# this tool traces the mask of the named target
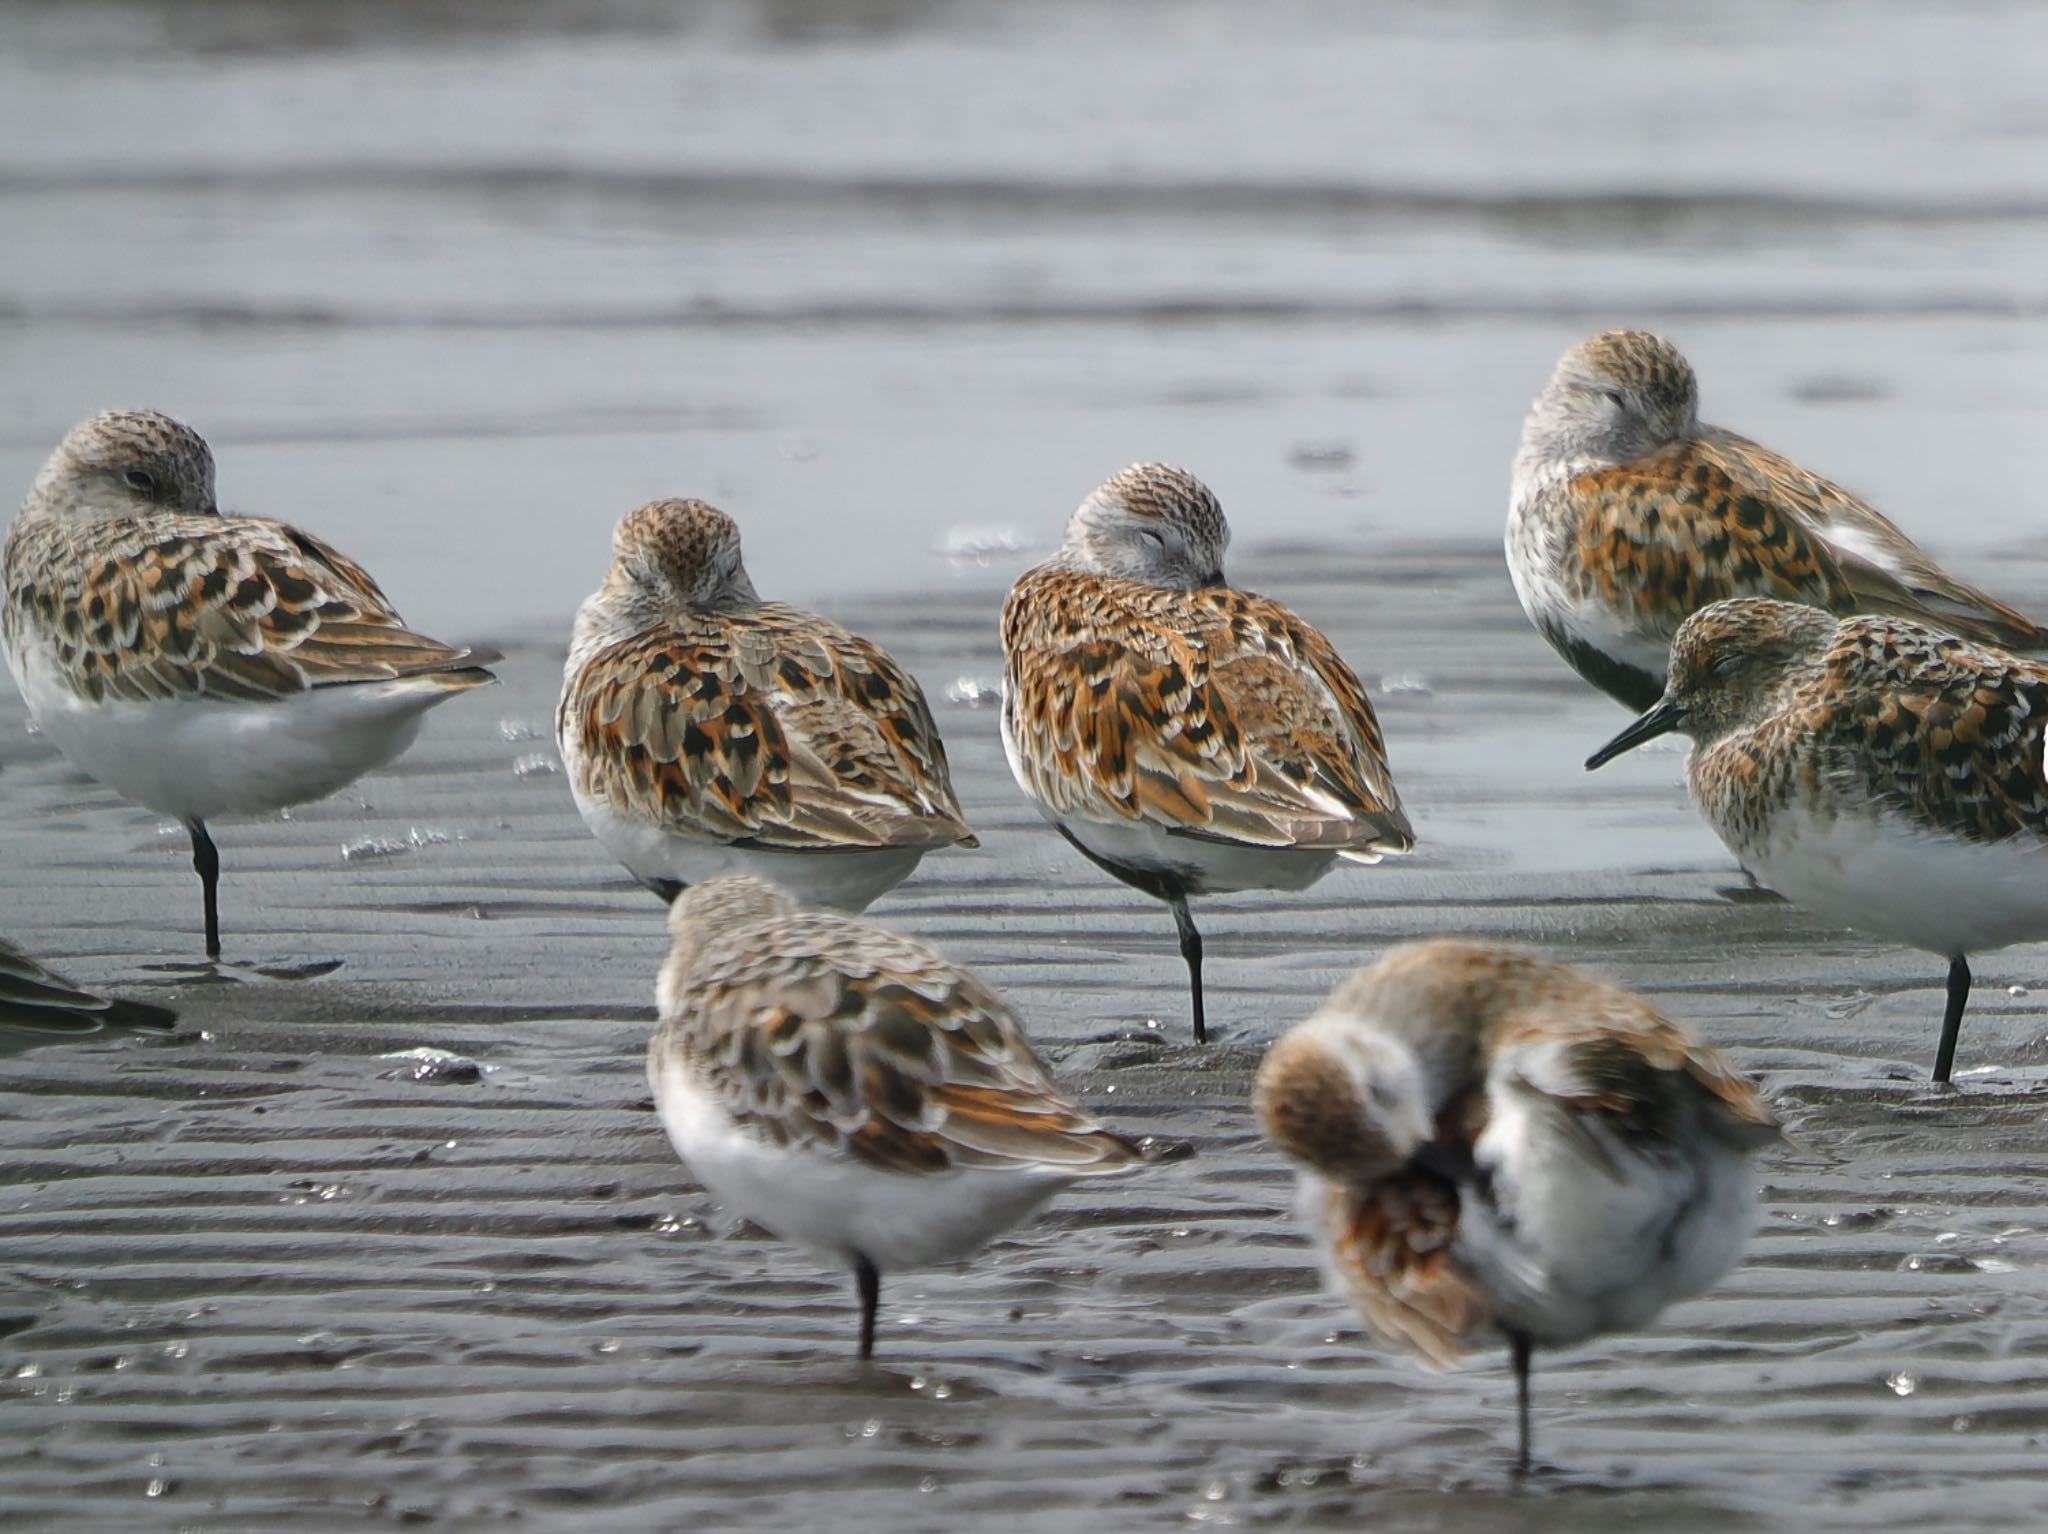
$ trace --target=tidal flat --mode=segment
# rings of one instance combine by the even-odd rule
[[[333,800],[222,831],[230,979],[195,978],[197,897],[182,838],[76,775],[0,703],[0,809],[10,826],[5,929],[82,979],[180,1006],[180,1032],[33,1049],[7,1060],[0,1134],[0,1495],[21,1527],[358,1525],[936,1529],[984,1518],[1014,1528],[1244,1526],[1529,1529],[1650,1520],[1672,1529],[1903,1527],[2026,1522],[2042,1496],[2048,1348],[2048,1064],[2032,949],[1986,961],[1953,1092],[1924,1083],[1939,1014],[1938,967],[1756,896],[1686,807],[1675,750],[1587,776],[1578,761],[1623,716],[1577,683],[1525,626],[1491,547],[1250,550],[1237,578],[1290,599],[1366,665],[1421,843],[1413,858],[1334,875],[1305,895],[1206,902],[1213,1046],[1189,1045],[1183,975],[1166,912],[1097,874],[1041,825],[1007,779],[991,705],[999,583],[978,575],[935,597],[846,603],[844,617],[887,642],[931,687],[982,851],[940,855],[871,914],[934,940],[994,978],[1067,1081],[1158,1157],[1141,1175],[1072,1193],[968,1267],[902,1276],[886,1286],[878,1363],[856,1365],[848,1279],[724,1216],[690,1185],[652,1115],[641,1065],[663,915],[584,835],[546,740],[559,652],[511,645],[502,687],[440,712],[408,758]],[[1767,1210],[1746,1264],[1653,1329],[1538,1359],[1539,1476],[1517,1487],[1509,1473],[1513,1391],[1498,1355],[1435,1378],[1369,1341],[1318,1281],[1290,1217],[1291,1174],[1260,1142],[1246,1100],[1259,1049],[1350,967],[1402,939],[1450,931],[1531,943],[1644,989],[1759,1074],[1792,1139],[1763,1163]],[[337,960],[317,979],[268,979],[261,969]]]
[[[199,896],[184,837],[61,763],[0,685],[0,934],[86,983],[182,1008],[178,1034],[53,1044],[0,1061],[0,1517],[10,1530],[429,1528],[1114,1531],[1207,1525],[1387,1531],[2018,1529],[2048,1504],[2048,973],[2038,946],[1983,957],[1951,1092],[1929,1088],[1942,967],[1757,895],[1687,805],[1674,743],[1586,775],[1580,762],[1626,718],[1552,657],[1514,604],[1498,541],[1520,414],[1564,348],[1609,324],[1658,328],[1698,367],[1705,412],[1866,494],[1963,576],[2048,614],[2038,446],[2048,401],[2048,121],[2039,104],[2048,12],[2025,1],[1735,0],[1723,6],[1182,0],[531,0],[320,7],[249,0],[69,0],[0,9],[0,489],[17,494],[70,424],[109,405],[163,408],[214,443],[224,506],[299,521],[363,562],[422,630],[504,649],[503,686],[443,708],[397,766],[287,818],[220,823],[230,980],[200,975]],[[586,836],[556,766],[551,719],[570,613],[599,577],[616,517],[654,495],[701,495],[736,516],[761,591],[821,608],[890,646],[930,691],[982,850],[936,856],[871,915],[936,941],[1000,986],[1069,1084],[1158,1155],[1143,1175],[1070,1194],[973,1264],[890,1282],[876,1367],[856,1366],[851,1282],[722,1215],[690,1184],[653,1119],[642,1069],[663,914]],[[1369,1342],[1317,1278],[1246,1100],[1259,1050],[1357,963],[1435,932],[1523,941],[1645,991],[1756,1072],[1788,1127],[1748,1261],[1653,1329],[1537,1359],[1537,1477],[1512,1480],[1513,1390],[1498,1352],[1437,1378]],[[1204,902],[1213,1046],[1188,1045],[1185,978],[1166,911],[1099,875],[1043,826],[1010,781],[995,728],[1000,596],[1094,483],[1138,458],[1183,462],[1217,489],[1236,529],[1230,572],[1323,625],[1372,691],[1419,849],[1296,895]]]

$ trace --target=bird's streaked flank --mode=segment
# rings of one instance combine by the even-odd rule
[[[759,878],[726,877],[691,885],[670,906],[671,949],[656,991],[662,1021],[649,1046],[647,1069],[663,1126],[692,1175],[727,1209],[854,1272],[860,1307],[859,1356],[872,1356],[881,1275],[964,1258],[1027,1217],[1074,1180],[1124,1171],[1143,1159],[1136,1146],[1100,1126],[1055,1085],[1008,1008],[975,975],[914,940],[847,917],[796,910],[786,893]]]
[[[1172,908],[1190,980],[1195,1039],[1206,1039],[1201,940],[1187,905],[1192,896],[1248,889],[1301,890],[1344,860],[1370,864],[1413,847],[1372,706],[1358,678],[1321,633],[1278,602],[1229,587],[1221,566],[1230,531],[1214,494],[1186,470],[1144,463],[1124,470],[1091,493],[1074,513],[1059,552],[1018,579],[1003,609],[1002,632],[1006,663],[1002,734],[1012,774],[1043,815],[1093,864]]]
[[[1949,959],[1947,1001],[1932,1079],[1947,1083],[1972,979],[1967,956],[2048,937],[2048,667],[1896,618],[1868,615],[1841,620],[1796,604],[1744,598],[1708,606],[1682,625],[1672,647],[1668,685],[1659,701],[1588,760],[1589,770],[1650,739],[1677,730],[1696,742],[1685,769],[1694,803],[1730,850],[1773,889],[1822,916]]]

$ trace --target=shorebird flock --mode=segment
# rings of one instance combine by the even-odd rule
[[[968,1256],[1076,1180],[1141,1170],[1145,1155],[1058,1086],[995,986],[922,943],[857,918],[934,853],[977,844],[950,785],[945,749],[918,680],[876,645],[827,618],[757,594],[731,517],[697,500],[655,500],[620,519],[606,576],[575,618],[555,728],[575,806],[595,838],[669,909],[647,1072],[663,1127],[694,1180],[730,1210],[852,1272],[862,1358],[872,1353],[883,1275]],[[1976,953],[2048,936],[2048,663],[2048,630],[1951,576],[1864,501],[1752,441],[1699,421],[1693,370],[1666,340],[1613,330],[1572,347],[1531,407],[1514,464],[1506,561],[1530,622],[1582,678],[1640,714],[1586,762],[1589,768],[1671,730],[1693,739],[1686,780],[1700,813],[1754,878],[1820,915],[1949,960],[1934,1078],[1949,1081]],[[1439,1367],[1490,1335],[1506,1340],[1518,1388],[1518,1467],[1528,1468],[1532,1352],[1643,1325],[1738,1262],[1758,1210],[1752,1157],[1779,1136],[1753,1082],[1644,998],[1531,952],[1445,937],[1384,952],[1264,1052],[1252,1105],[1271,1145],[1299,1168],[1299,1209],[1332,1285],[1377,1337]],[[42,468],[6,541],[0,634],[15,681],[44,734],[79,770],[185,827],[201,885],[205,953],[222,955],[221,859],[209,825],[329,795],[407,748],[427,710],[492,681],[494,655],[409,629],[366,571],[320,538],[278,520],[220,512],[211,450],[191,428],[151,410],[118,410],[77,425]],[[1278,601],[1232,587],[1224,565],[1230,530],[1217,496],[1185,469],[1141,463],[1085,496],[1054,555],[1019,578],[1002,609],[1003,746],[1018,787],[1087,861],[1172,911],[1187,972],[1193,1041],[1209,1036],[1194,898],[1219,891],[1288,891],[1416,847],[1367,689],[1325,636]],[[171,1026],[164,1009],[95,997],[0,946],[0,1028],[53,1034]]]

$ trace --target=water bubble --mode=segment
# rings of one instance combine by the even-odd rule
[[[2022,984],[2012,984],[2007,987],[2007,994],[2012,997],[2023,997],[2029,994],[2028,987]]]
[[[163,1344],[162,1351],[166,1357],[177,1360],[185,1359],[190,1354],[190,1343],[181,1339],[174,1339]]]
[[[1433,686],[1425,679],[1410,672],[1397,675],[1386,675],[1381,677],[1381,692],[1387,695],[1433,696]]]
[[[487,1069],[474,1060],[437,1048],[422,1046],[407,1050],[388,1053],[378,1056],[379,1060],[396,1060],[412,1062],[411,1079],[421,1082],[448,1084],[474,1084],[481,1080]]]
[[[600,1354],[614,1354],[618,1352],[622,1345],[618,1339],[606,1339],[599,1342],[596,1346],[596,1351]]]
[[[508,743],[516,743],[544,739],[545,735],[541,728],[526,720],[505,718],[498,721],[497,730],[501,740]]]
[[[860,1428],[859,1435],[862,1439],[872,1439],[878,1436],[882,1429],[883,1424],[880,1418],[870,1418],[863,1422]]]
[[[154,1478],[149,1481],[145,1488],[145,1496],[152,1499],[163,1497],[171,1490],[171,1483],[165,1478]]]
[[[920,1479],[918,1490],[922,1493],[928,1494],[936,1492],[939,1488],[940,1484],[937,1477],[932,1475],[926,1475]]]
[[[519,757],[514,761],[512,769],[515,777],[523,780],[537,777],[557,775],[561,768],[550,753],[536,752]]]
[[[18,1367],[15,1372],[15,1377],[23,1379],[32,1379],[40,1377],[43,1371],[40,1363],[28,1362]]]
[[[344,862],[369,861],[397,856],[414,850],[458,842],[464,839],[459,835],[425,827],[414,826],[409,829],[404,838],[369,836],[343,845],[341,852]]]
[[[1886,1376],[1885,1383],[1896,1395],[1902,1398],[1911,1396],[1916,1390],[1919,1382],[1915,1376],[1910,1373],[1899,1371]]]

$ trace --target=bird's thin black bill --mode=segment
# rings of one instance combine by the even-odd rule
[[[1681,724],[1682,711],[1668,700],[1662,700],[1625,728],[1586,760],[1585,766],[1588,771],[1597,769],[1616,757],[1652,739],[1671,732]]]

